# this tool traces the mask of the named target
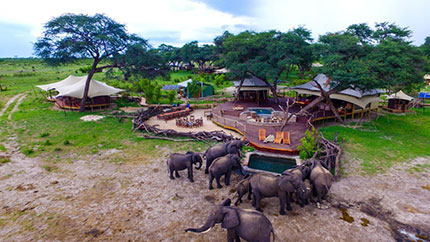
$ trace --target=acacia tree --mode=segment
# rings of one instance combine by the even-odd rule
[[[301,65],[303,72],[313,61],[311,54],[311,58],[307,58],[310,48],[302,52],[298,49],[305,47],[303,36],[300,31],[294,32],[294,30],[286,33],[275,31],[261,32],[259,33],[247,31],[240,33],[237,35],[225,34],[222,38],[222,52],[223,64],[232,71],[233,76],[241,80],[239,87],[240,89],[245,78],[250,75],[254,76],[266,83],[273,93],[276,103],[280,103],[277,93],[277,84],[281,74],[290,66],[293,64]],[[306,30],[302,28],[299,30]]]
[[[97,14],[92,16],[81,14],[66,14],[54,18],[45,24],[44,29],[43,37],[39,38],[34,47],[36,55],[44,59],[51,64],[58,64],[72,62],[80,58],[93,58],[93,63],[88,75],[80,108],[81,113],[85,110],[85,104],[88,94],[90,82],[95,72],[101,71],[106,68],[119,67],[119,64],[115,62],[112,58],[116,55],[124,54],[129,46],[141,44],[146,45],[146,41],[136,35],[128,34],[126,30],[125,26],[102,14]],[[110,60],[108,64],[101,66],[98,64],[103,60]]]
[[[351,26],[345,31],[327,34],[319,38],[322,59],[325,65],[320,70],[330,78],[330,90],[326,91],[315,81],[315,85],[319,87],[321,95],[302,110],[305,111],[310,109],[320,102],[324,100],[329,104],[331,109],[340,122],[343,122],[329,97],[330,95],[349,88],[361,90],[363,92],[377,88],[383,88],[389,90],[398,90],[401,88],[408,88],[422,82],[422,70],[424,63],[422,56],[417,47],[412,46],[408,39],[411,33],[408,29],[399,27],[394,24],[382,23],[378,23],[374,32],[366,24],[354,25]]]

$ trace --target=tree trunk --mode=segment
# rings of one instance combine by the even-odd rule
[[[303,80],[304,78],[304,67],[303,67],[300,65],[298,65],[300,78]]]
[[[235,105],[239,98],[239,94],[244,81],[244,77],[240,82],[240,84],[236,92],[235,98],[234,100],[234,104],[232,105]]]
[[[286,69],[286,77],[285,75],[287,82],[288,80],[291,69],[292,64],[288,64],[288,67]]]
[[[88,95],[90,84],[90,82],[93,76],[96,71],[97,66],[100,61],[100,59],[95,59],[89,74],[88,73],[87,79],[85,85],[84,92],[80,107],[80,112],[84,112],[85,110],[85,105]]]
[[[334,105],[330,98],[330,95],[336,92],[334,89],[331,90],[327,92],[325,91],[324,90],[318,82],[314,81],[319,89],[320,89],[321,97],[322,97],[326,100],[330,107],[330,108],[336,117],[340,122],[340,123],[344,124],[344,122],[341,117]]]

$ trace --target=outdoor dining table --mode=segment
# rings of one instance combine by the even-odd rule
[[[168,120],[180,117],[186,116],[190,114],[190,110],[188,109],[183,110],[177,111],[165,113],[158,115],[158,118],[164,120]]]

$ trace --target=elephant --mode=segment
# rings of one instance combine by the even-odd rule
[[[238,198],[235,203],[235,206],[238,206],[240,202],[241,203],[243,202],[242,199],[243,196],[247,193],[248,193],[248,200],[251,200],[251,195],[252,193],[249,182],[250,176],[248,173],[243,179],[236,184],[236,189],[238,197]]]
[[[212,163],[216,158],[227,155],[228,154],[236,154],[240,157],[241,142],[231,141],[225,143],[216,145],[206,150],[203,156],[205,159],[206,157],[206,163],[205,174],[209,174],[209,168]]]
[[[192,165],[195,164],[199,163],[199,165],[195,167],[197,168],[195,169],[200,169],[202,165],[203,162],[201,156],[198,154],[190,151],[185,154],[174,153],[170,155],[169,159],[166,161],[169,171],[170,175],[170,179],[175,179],[173,176],[173,172],[175,172],[175,175],[178,179],[180,176],[178,172],[178,171],[186,169],[188,169],[188,178],[190,182],[194,182],[193,177],[193,169]]]
[[[285,174],[287,172],[295,174],[299,176],[303,181],[307,178],[309,177],[311,170],[309,166],[305,165],[299,165],[290,169],[285,170],[282,174]]]
[[[254,199],[252,205],[259,211],[263,211],[260,207],[260,202],[262,198],[269,197],[279,197],[280,203],[280,214],[285,216],[285,202],[287,205],[287,210],[290,211],[292,210],[290,202],[292,193],[293,193],[302,186],[302,180],[298,176],[288,173],[284,175],[272,175],[263,173],[259,173],[253,175],[250,179],[250,184],[252,191]]]
[[[240,157],[236,154],[229,154],[218,158],[213,161],[209,168],[209,189],[212,190],[213,188],[212,184],[214,177],[216,180],[217,184],[217,188],[222,188],[222,185],[220,183],[220,179],[222,175],[225,175],[225,185],[227,186],[229,185],[231,173],[233,169],[239,169],[239,170],[243,176],[244,174],[243,169],[240,163]]]
[[[310,200],[312,199],[312,187],[309,179],[305,179],[304,182],[306,189],[306,190],[304,194],[304,199],[302,200],[304,200],[306,205],[308,205]]]
[[[247,241],[264,242],[270,242],[271,236],[275,242],[275,235],[273,227],[271,223],[263,213],[254,210],[237,208],[230,206],[231,202],[231,199],[226,199],[221,205],[217,205],[211,212],[208,218],[203,226],[199,228],[187,228],[185,232],[203,233],[207,232],[217,223],[221,223],[221,227],[227,230],[227,242],[240,241],[241,238]]]
[[[319,161],[314,161],[311,168],[310,181],[311,181],[313,193],[317,196],[318,202],[317,206],[325,199],[330,189],[333,182],[334,182],[334,178],[332,174],[326,169],[325,169]]]
[[[226,142],[229,143],[233,145],[236,145],[238,148],[240,153],[241,151],[241,150],[244,146],[248,146],[249,145],[249,141],[247,140],[233,140]],[[240,156],[242,155],[241,153]]]

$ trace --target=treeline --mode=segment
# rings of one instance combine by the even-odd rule
[[[197,41],[192,41],[179,48],[163,44],[156,48],[149,45],[147,40],[126,32],[125,26],[116,22],[105,15],[97,14],[93,16],[66,14],[49,21],[45,26],[45,32],[35,45],[36,54],[52,64],[73,61],[79,58],[93,58],[93,63],[89,71],[88,84],[93,74],[104,69],[119,70],[124,80],[144,78],[151,79],[160,76],[168,76],[171,70],[185,69],[203,72],[211,72],[216,68],[226,68],[230,70],[229,78],[241,80],[252,75],[265,82],[269,87],[277,101],[277,83],[283,74],[287,80],[292,70],[297,69],[303,79],[308,72],[312,74],[323,73],[331,78],[329,94],[348,88],[358,88],[364,91],[375,88],[383,88],[390,91],[395,91],[401,89],[416,90],[424,84],[423,79],[424,73],[430,71],[430,37],[426,38],[425,43],[421,46],[413,46],[410,40],[411,30],[389,23],[378,23],[372,28],[366,24],[351,25],[345,30],[320,36],[318,40],[312,40],[311,31],[303,27],[299,27],[286,32],[272,31],[259,32],[247,31],[237,34],[226,32],[215,38],[212,44],[199,45]],[[317,71],[311,65],[319,61],[322,65]],[[104,66],[99,63],[110,62]]]

